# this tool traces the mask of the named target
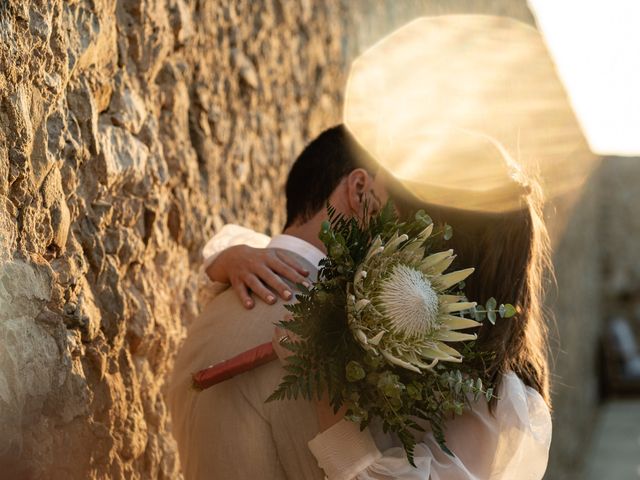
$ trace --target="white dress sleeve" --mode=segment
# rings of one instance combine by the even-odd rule
[[[212,237],[205,245],[202,250],[203,261],[199,270],[200,277],[209,285],[219,287],[221,284],[212,281],[206,273],[208,266],[213,262],[220,252],[232,246],[244,244],[256,248],[262,248],[266,247],[270,240],[269,236],[257,232],[248,228],[234,224],[226,224],[223,228]]]
[[[500,396],[494,414],[490,413],[486,402],[480,401],[462,415],[451,420],[446,426],[446,445],[456,454],[452,458],[440,448],[431,432],[426,433],[421,442],[416,445],[414,452],[415,468],[409,464],[403,449],[398,442],[380,449],[385,442],[381,435],[373,436],[370,428],[360,431],[356,424],[343,420],[317,436],[309,442],[309,447],[329,480],[429,480],[538,480],[542,478],[546,469],[551,438],[551,417],[547,406],[539,393],[524,384],[514,373],[510,372],[503,377]]]

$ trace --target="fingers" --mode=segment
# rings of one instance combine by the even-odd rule
[[[269,263],[269,268],[280,276],[290,281],[295,284],[303,284],[306,288],[310,288],[310,283],[306,278],[284,262],[277,258],[274,258]],[[281,285],[285,287],[287,286],[280,280]],[[274,286],[279,292],[281,290]],[[276,276],[277,279],[281,278]]]
[[[256,275],[250,274],[244,278],[244,282],[251,290],[254,293],[266,303],[270,305],[276,303],[276,298],[272,291],[268,289]]]
[[[291,278],[287,275],[284,276],[291,281],[295,281],[297,283],[302,283],[305,279],[301,277],[307,277],[311,273],[307,269],[301,266],[295,259],[283,252],[276,251],[276,255],[278,259],[282,262],[288,267],[299,275],[295,278]],[[299,277],[299,280],[295,279]]]
[[[259,267],[256,274],[247,274],[237,277],[232,280],[232,285],[245,308],[249,309],[254,306],[254,302],[249,291],[250,290],[267,304],[272,305],[276,302],[276,297],[271,289],[275,290],[285,300],[290,300],[293,295],[290,288],[274,273],[268,267]]]
[[[261,282],[278,293],[283,300],[290,300],[293,295],[290,287],[272,270],[270,266],[261,265],[256,268],[255,274]]]
[[[293,295],[292,288],[288,286],[285,280],[310,288],[311,284],[306,278],[310,272],[299,264],[296,260],[285,253],[272,249],[253,249],[247,247],[250,251],[243,251],[239,256],[235,256],[231,259],[234,267],[232,271],[229,280],[245,308],[250,309],[255,305],[251,292],[255,294],[267,304],[276,304],[276,294],[286,301],[292,300]]]
[[[232,285],[241,302],[246,309],[250,309],[254,307],[254,302],[246,288],[244,282],[239,280],[235,281],[232,281]]]
[[[269,278],[263,278],[269,285],[277,291],[283,299],[288,300],[292,297],[288,286],[282,281],[280,277],[284,278],[295,284],[301,284],[308,288],[312,287],[310,283],[305,277],[310,273],[288,256],[284,254],[277,253],[268,263],[268,266],[271,270]],[[272,272],[274,272],[279,275],[273,275]]]

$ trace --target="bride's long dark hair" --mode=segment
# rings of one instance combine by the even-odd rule
[[[543,303],[545,279],[553,278],[548,234],[542,217],[540,188],[532,181],[529,194],[522,197],[520,209],[507,213],[477,213],[427,204],[403,197],[394,199],[401,216],[422,208],[429,214],[437,225],[450,224],[453,228],[453,238],[447,242],[447,248],[453,248],[457,256],[453,268],[475,267],[475,271],[466,281],[465,292],[469,299],[484,305],[490,297],[494,297],[501,303],[510,303],[517,307],[516,317],[497,321],[495,327],[485,321],[478,333],[477,344],[481,350],[495,354],[485,366],[499,393],[499,387],[503,374],[510,370],[517,374],[525,384],[538,391],[550,407],[548,352],[548,328]]]

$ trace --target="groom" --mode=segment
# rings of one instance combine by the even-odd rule
[[[253,310],[246,310],[232,290],[227,289],[206,305],[201,315],[189,328],[187,337],[177,357],[169,386],[168,401],[185,479],[324,479],[324,474],[306,445],[319,433],[315,409],[311,403],[301,399],[264,403],[265,399],[275,390],[285,372],[279,362],[272,362],[200,392],[191,388],[191,373],[228,358],[272,339],[275,323],[283,319],[287,313],[281,300],[270,306],[258,300]],[[285,250],[310,272],[310,280],[316,280],[319,261],[325,256],[324,247],[318,237],[321,224],[327,217],[325,208],[328,201],[345,216],[363,216],[367,203],[369,215],[375,213],[388,199],[385,177],[371,156],[358,145],[344,126],[340,125],[323,132],[306,147],[293,164],[286,185],[287,219],[283,234],[274,236],[268,247]]]

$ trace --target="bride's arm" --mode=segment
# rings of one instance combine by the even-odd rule
[[[271,240],[268,236],[238,225],[228,224],[209,240],[202,251],[204,259],[199,272],[209,281],[231,285],[246,308],[252,308],[254,304],[250,291],[267,303],[275,303],[274,291],[287,301],[292,297],[289,287],[282,281],[281,277],[295,283],[305,283],[309,273],[294,260],[283,252],[275,249],[265,248]]]
[[[516,479],[538,480],[542,478],[546,468],[551,437],[551,420],[548,408],[538,393],[523,384],[512,372],[504,376],[499,402],[494,413],[490,413],[485,403],[476,404],[473,409],[448,423],[446,433],[447,446],[457,454],[454,458],[442,451],[431,432],[425,434],[423,440],[415,446],[414,456],[416,467],[409,465],[402,447],[383,447],[376,444],[369,428],[362,430],[355,424],[342,419],[309,442],[309,447],[329,480],[387,480],[391,479],[412,480],[477,480],[489,478],[504,480]]]

